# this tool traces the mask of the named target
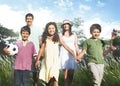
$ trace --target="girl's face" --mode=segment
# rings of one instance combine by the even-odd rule
[[[29,32],[27,31],[22,31],[21,36],[23,41],[27,41],[29,36],[30,36]]]
[[[100,35],[100,31],[98,29],[94,29],[91,34],[92,34],[92,37],[96,39],[98,39]]]
[[[69,24],[64,24],[64,26],[63,26],[66,31],[69,30],[70,26]]]
[[[54,25],[49,25],[48,28],[48,32],[52,37],[54,35],[56,30]]]

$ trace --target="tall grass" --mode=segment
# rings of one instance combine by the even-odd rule
[[[106,57],[110,59],[105,60],[105,68],[103,80],[101,86],[120,86],[120,62],[119,64],[120,59],[116,60],[114,58]],[[86,68],[88,67],[84,65],[86,64],[83,65],[83,63],[81,63],[78,65],[78,69],[75,71],[74,78],[72,84],[72,86],[92,86],[92,81],[90,71]],[[60,86],[64,86],[63,76],[63,72],[60,73],[60,78],[59,82]]]
[[[103,80],[101,86],[120,86],[120,59],[115,60],[113,57],[108,57],[107,55],[106,59],[107,58],[105,61],[105,68]],[[12,63],[11,60],[12,58],[5,55],[0,55],[0,86],[13,86],[13,81],[11,77],[12,65],[11,67]],[[78,64],[78,68],[75,72],[73,82],[72,81],[72,86],[92,86],[92,79],[91,79],[89,70],[88,70],[86,65],[84,61],[83,63]],[[59,82],[59,86],[64,86],[64,84],[63,71],[60,71]],[[39,86],[44,86],[43,84],[44,82],[40,80],[39,81]],[[32,86],[33,82],[32,78],[32,74],[31,73],[30,86]],[[52,86],[52,84],[50,85]]]
[[[9,57],[5,55],[0,55],[0,86],[10,86],[12,84],[11,77],[11,68],[12,70],[11,65],[11,61],[10,57]]]
[[[103,86],[120,86],[120,61],[119,63],[120,59],[116,60],[112,58],[111,60],[107,61],[106,60],[105,72],[103,82]]]

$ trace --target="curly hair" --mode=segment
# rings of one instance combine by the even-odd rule
[[[54,42],[58,42],[59,40],[59,38],[57,26],[55,22],[51,22],[47,23],[44,31],[42,35],[42,43],[46,43],[47,36],[51,36],[50,35],[48,31],[48,27],[51,25],[54,25],[55,29],[55,33],[52,40]]]

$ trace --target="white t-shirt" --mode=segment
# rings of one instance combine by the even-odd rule
[[[36,28],[33,26],[29,28],[31,29],[31,33],[29,39],[29,40],[33,42],[35,46],[35,48],[38,54],[39,48],[39,43],[41,34],[40,29],[41,28]]]

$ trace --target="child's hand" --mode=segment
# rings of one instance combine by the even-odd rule
[[[37,69],[40,63],[40,61],[38,59],[35,64],[35,66]]]
[[[113,52],[115,49],[116,49],[111,43],[110,48]]]
[[[3,51],[8,55],[10,55],[10,52],[6,46],[4,49],[3,47]]]
[[[77,56],[73,56],[75,60],[77,60]]]
[[[75,56],[74,58],[77,62],[81,62],[81,59],[77,56],[79,55]]]
[[[78,55],[77,57],[77,61],[80,62],[81,62],[81,57],[80,59]]]

